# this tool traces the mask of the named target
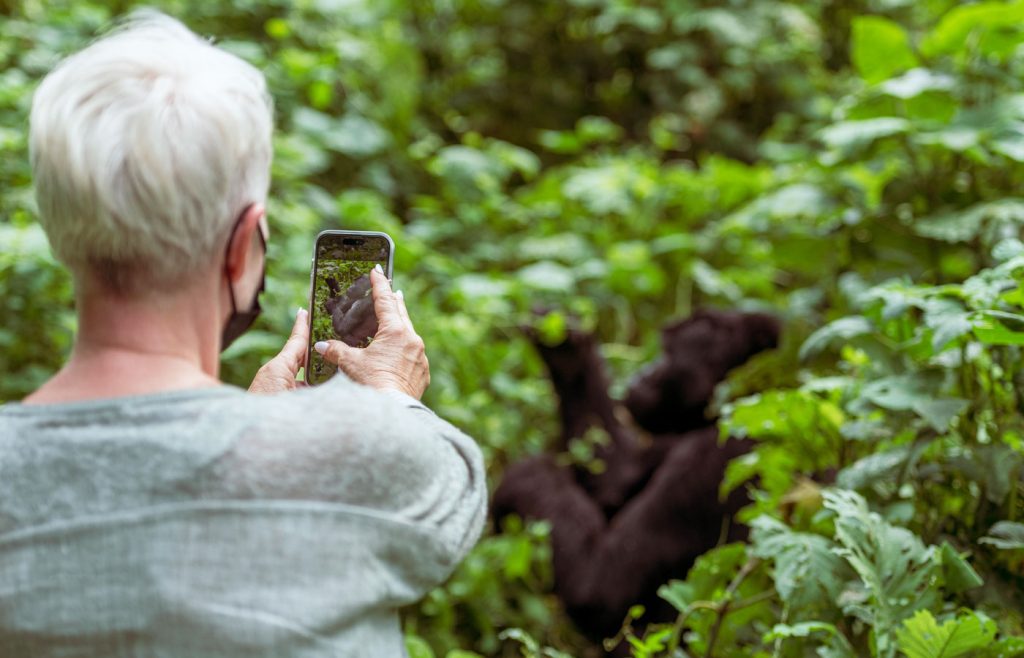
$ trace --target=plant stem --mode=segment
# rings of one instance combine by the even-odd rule
[[[765,599],[764,594],[774,595],[773,591],[769,590],[739,602],[734,606],[732,600],[741,584],[761,563],[761,558],[749,558],[728,586],[722,599],[716,606],[716,613],[717,617],[709,633],[707,648],[705,654],[705,658],[711,658],[723,622],[730,609],[737,609],[751,605]]]

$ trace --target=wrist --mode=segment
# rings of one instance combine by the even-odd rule
[[[417,395],[412,391],[406,387],[395,384],[382,384],[380,385],[373,386],[375,389],[385,393],[393,394],[397,393],[403,396],[411,398],[416,401],[420,401],[420,395]]]

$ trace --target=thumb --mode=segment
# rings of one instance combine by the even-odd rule
[[[300,308],[296,315],[296,319],[289,337],[278,356],[296,370],[303,364],[306,354],[306,348],[309,338],[308,313],[305,309]]]

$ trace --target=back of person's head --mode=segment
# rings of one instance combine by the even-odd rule
[[[33,99],[30,122],[30,152],[40,218],[56,256],[78,276],[88,276],[113,293],[131,295],[180,285],[217,264],[235,220],[248,204],[265,201],[269,185],[273,109],[263,75],[249,64],[199,38],[179,22],[157,12],[136,13],[113,32],[63,61],[42,81]]]

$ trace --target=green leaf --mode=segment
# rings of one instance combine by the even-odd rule
[[[1007,328],[1002,324],[990,319],[988,319],[975,323],[973,330],[974,334],[980,342],[990,345],[1024,345],[1024,332],[1013,331]]]
[[[856,658],[857,654],[841,631],[833,624],[820,621],[808,621],[790,625],[786,624],[777,624],[764,636],[763,641],[767,643],[781,639],[800,638],[806,638],[822,634],[826,635],[825,644],[818,647],[817,654],[823,658]]]
[[[882,408],[894,411],[913,411],[932,426],[938,432],[948,431],[951,422],[969,406],[970,401],[958,398],[941,398],[935,396],[917,375],[900,375],[883,378],[870,382],[863,387],[861,394],[864,399]]]
[[[952,243],[969,241],[986,234],[1000,234],[1024,225],[1024,199],[1009,197],[990,202],[980,203],[961,210],[932,215],[915,221],[913,228],[916,233],[921,236]]]
[[[1009,521],[999,521],[990,528],[988,535],[979,539],[979,543],[991,545],[998,549],[1005,550],[1013,550],[1024,549],[1024,523],[1013,522]]]
[[[919,610],[897,630],[899,648],[910,658],[956,658],[987,646],[994,640],[997,630],[995,622],[974,612],[967,612],[939,625],[929,610]]]
[[[627,214],[634,208],[633,187],[637,180],[637,172],[624,161],[611,163],[595,167],[581,168],[567,178],[562,187],[563,194],[568,198],[578,201],[593,212],[600,214],[612,213]]]
[[[878,16],[865,16],[854,18],[852,26],[851,58],[860,75],[869,83],[875,83],[886,79],[897,73],[910,69],[918,65],[918,60],[911,46],[909,38],[903,27],[891,20]]]
[[[952,422],[969,407],[970,401],[957,398],[927,398],[916,401],[912,407],[914,411],[934,429],[939,432],[949,431]]]
[[[799,353],[799,359],[805,360],[821,352],[828,347],[840,341],[847,341],[852,338],[863,335],[872,333],[875,329],[872,323],[866,318],[862,316],[849,316],[832,322],[816,331],[807,338],[800,348]]]
[[[1007,55],[1022,38],[1021,25],[1024,20],[1024,2],[982,2],[955,7],[945,15],[936,27],[922,42],[921,49],[924,54],[929,57],[945,54],[965,53],[964,43],[973,43],[983,54],[1000,56]]]
[[[759,557],[772,560],[775,566],[775,587],[783,601],[793,610],[819,609],[826,610],[833,607],[844,584],[844,576],[849,572],[842,559],[836,554],[834,544],[825,537],[807,533],[794,532],[783,523],[768,516],[760,516],[751,522],[752,553]]]
[[[409,635],[405,637],[405,645],[409,658],[435,658],[435,654],[429,644],[421,637],[413,635]]]
[[[887,95],[905,100],[917,97],[927,92],[948,92],[956,86],[956,79],[949,75],[936,73],[925,68],[915,68],[899,77],[888,80],[879,87],[880,91]]]
[[[550,261],[543,261],[526,266],[518,271],[517,276],[522,282],[535,289],[555,292],[568,293],[573,289],[575,280],[572,271],[564,266]]]
[[[983,585],[984,581],[968,562],[946,540],[942,545],[940,551],[940,559],[942,566],[943,579],[945,583],[946,589],[954,593],[959,593]]]
[[[733,282],[702,260],[697,259],[691,263],[691,275],[698,288],[706,294],[712,297],[721,297],[733,302],[739,301],[743,295],[742,290]]]
[[[838,473],[836,482],[841,488],[860,490],[880,480],[890,481],[903,469],[913,453],[910,446],[900,446],[886,451],[870,454],[858,460]]]
[[[979,658],[1019,658],[1024,655],[1024,637],[1004,637],[997,641],[992,643],[978,654]]]
[[[559,311],[553,311],[546,314],[533,324],[542,343],[549,346],[557,346],[564,342],[567,336],[568,325],[565,314]]]
[[[876,655],[893,656],[891,635],[895,628],[914,611],[931,605],[937,596],[932,584],[937,571],[933,548],[926,548],[921,540],[909,530],[889,524],[876,513],[870,511],[865,499],[855,492],[839,489],[823,491],[824,506],[835,513],[835,529],[838,546],[836,553],[847,561],[860,578],[867,596],[866,602],[852,599],[843,604],[844,612],[874,626]]]
[[[849,151],[869,145],[876,141],[884,138],[907,133],[910,129],[911,125],[907,120],[893,117],[884,117],[872,119],[848,121],[836,123],[822,130],[818,135],[827,148],[844,151]]]

